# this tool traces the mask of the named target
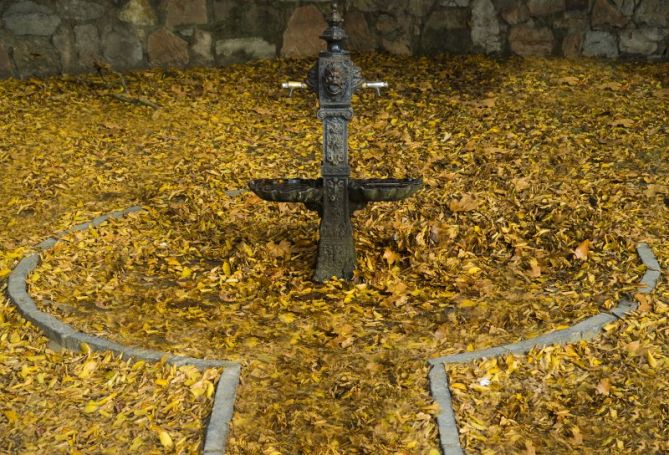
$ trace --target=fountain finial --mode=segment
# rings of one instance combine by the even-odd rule
[[[346,33],[343,28],[344,21],[339,9],[339,3],[337,0],[333,0],[331,4],[331,13],[328,19],[329,26],[321,36],[328,44],[328,52],[342,52],[342,43],[347,37]]]
[[[331,9],[331,16],[329,22],[335,22],[333,23],[343,24],[343,19],[340,13],[339,8],[339,3],[337,0],[333,0],[332,2]]]

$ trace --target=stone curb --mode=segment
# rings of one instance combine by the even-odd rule
[[[207,427],[203,451],[203,455],[219,455],[225,453],[229,430],[229,423],[232,418],[236,393],[240,380],[241,366],[238,364],[225,368],[219,380],[216,391],[214,400],[214,404]],[[217,406],[218,403],[223,403],[223,405]]]
[[[200,359],[173,355],[165,352],[124,345],[99,337],[80,332],[52,315],[40,311],[27,291],[27,276],[39,265],[39,253],[33,253],[24,257],[9,275],[7,293],[10,300],[16,307],[21,315],[37,327],[55,344],[54,348],[63,348],[77,352],[81,351],[83,342],[94,351],[110,351],[124,359],[136,359],[154,362],[163,360],[169,364],[177,366],[191,365],[200,370],[223,367],[224,370],[218,382],[211,414],[206,429],[203,453],[207,455],[223,455],[225,451],[241,370],[241,365],[236,362],[212,359]],[[71,233],[98,226],[108,220],[120,218],[130,213],[141,211],[142,207],[132,207],[126,210],[114,212],[94,219],[90,222],[77,225],[38,244],[36,248],[42,251],[52,248],[60,238]]]
[[[444,455],[464,455],[464,451],[460,444],[459,435],[445,368],[445,364],[466,363],[485,358],[492,358],[510,354],[517,355],[525,354],[536,347],[543,347],[551,345],[562,345],[579,341],[591,339],[600,333],[604,326],[618,319],[622,319],[637,308],[637,304],[623,299],[616,307],[607,312],[600,313],[565,329],[552,332],[525,341],[480,350],[435,358],[428,361],[431,366],[429,374],[431,395],[438,404],[440,412],[437,416],[437,423],[442,451]],[[648,269],[641,280],[639,292],[647,294],[653,291],[661,274],[659,263],[649,246],[645,243],[640,243],[637,247],[637,252],[642,262]]]
[[[429,377],[431,394],[434,400],[439,406],[440,412],[437,418],[439,438],[442,451],[445,455],[465,455],[460,445],[458,429],[453,410],[452,401],[448,385],[448,377],[443,364],[434,365],[430,368]]]

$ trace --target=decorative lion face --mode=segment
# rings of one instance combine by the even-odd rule
[[[343,94],[346,82],[345,78],[344,69],[341,64],[331,63],[326,68],[324,72],[324,78],[323,78],[325,90],[330,97],[337,97]]]

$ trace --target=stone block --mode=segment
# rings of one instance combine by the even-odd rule
[[[198,29],[194,29],[192,37],[191,52],[193,56],[193,60],[198,63],[211,63],[214,59],[212,51],[213,40],[210,32]]]
[[[586,11],[587,13],[589,6],[589,1],[587,0],[566,0],[565,3],[565,7],[566,11]]]
[[[241,365],[227,363],[217,386],[213,405],[206,432],[203,451],[204,455],[214,455],[226,453],[226,444],[228,439],[230,428],[230,423],[233,417],[235,400],[240,380]]]
[[[147,49],[149,64],[157,66],[184,66],[188,64],[189,60],[188,43],[171,32],[163,28],[154,32],[148,37],[147,44]]]
[[[618,305],[609,311],[609,312],[618,318],[624,318],[637,309],[638,307],[637,303],[624,299],[618,303]]]
[[[552,30],[547,27],[536,28],[530,25],[520,24],[522,25],[513,26],[509,34],[509,42],[511,50],[514,54],[525,56],[548,56],[552,54],[554,46],[554,36]]]
[[[470,11],[465,8],[447,8],[443,9],[435,10],[428,19],[425,25],[425,30],[444,30],[465,29],[469,28],[469,24],[471,16]]]
[[[465,8],[470,6],[471,0],[440,0],[439,4],[440,6],[451,7],[465,7]]]
[[[425,17],[430,11],[434,2],[433,0],[409,0],[409,2],[407,10],[413,15],[417,17]]]
[[[640,282],[640,287],[638,291],[639,292],[644,294],[648,294],[652,293],[656,286],[657,282],[661,276],[661,272],[653,270],[647,270],[642,278]]]
[[[589,29],[589,17],[586,11],[571,10],[573,11],[567,11],[560,17],[553,21],[553,29],[565,29],[569,31],[585,31]]]
[[[500,13],[505,22],[510,25],[516,25],[525,22],[529,19],[529,11],[527,7],[524,3],[515,3],[510,7],[505,9]]]
[[[106,11],[106,7],[96,2],[81,0],[58,0],[57,5],[57,9],[58,13],[63,19],[81,22],[97,19],[103,16]]]
[[[500,26],[495,8],[491,0],[473,0],[471,12],[471,36],[473,45],[482,49],[487,53],[497,52],[501,51],[501,47]]]
[[[223,21],[229,19],[232,15],[238,4],[236,0],[214,0],[213,7],[213,13],[215,21]]]
[[[616,6],[611,4],[608,0],[595,0],[591,14],[591,24],[594,29],[604,29],[608,27],[613,27],[622,28],[630,21]]]
[[[345,22],[344,26],[349,38],[347,44],[347,49],[360,52],[369,52],[375,50],[377,47],[377,39],[370,29],[364,14],[358,11],[352,11],[345,15]]]
[[[463,53],[469,52],[472,48],[472,42],[471,33],[468,27],[470,16],[470,11],[465,8],[452,8],[438,9],[433,12],[428,19],[421,34],[420,51],[425,54],[434,54],[442,52]]]
[[[564,11],[565,11],[566,7],[565,0],[528,0],[528,8],[531,16],[536,17],[547,16]]]
[[[261,0],[250,1],[230,0],[218,0],[213,3],[216,30],[216,34],[219,39],[224,39],[254,36],[259,37],[271,43],[281,43],[288,19],[294,11],[294,5],[282,2],[278,3]]]
[[[630,17],[632,16],[636,7],[639,2],[638,0],[612,0],[617,7],[625,16]]]
[[[288,24],[283,36],[283,46],[281,50],[282,57],[296,58],[313,57],[317,56],[320,51],[325,50],[325,42],[319,39],[320,36],[327,27],[327,24],[320,10],[313,5],[309,5],[296,8],[289,20]]]
[[[391,54],[398,55],[402,55],[407,56],[412,54],[411,37],[407,34],[403,34],[393,40],[393,39],[382,38],[382,46],[384,50]]]
[[[401,27],[397,19],[393,16],[389,14],[381,13],[376,22],[375,28],[380,34],[385,35],[389,34],[396,31]]]
[[[9,54],[8,49],[4,45],[4,44],[0,42],[0,77],[10,77],[13,73],[13,68]]]
[[[568,58],[575,58],[580,56],[581,54],[583,42],[583,32],[573,32],[566,35],[563,40],[562,45],[562,55]]]
[[[571,327],[567,330],[578,335],[579,339],[586,340],[592,339],[600,333],[605,325],[609,324],[617,320],[615,315],[608,313],[599,313],[580,322]]]
[[[52,248],[57,243],[57,239],[52,237],[47,239],[46,239],[41,242],[37,245],[36,244],[36,249],[42,250],[46,250]]]
[[[473,46],[470,29],[452,29],[450,30],[446,30],[439,40],[423,35],[421,42],[421,52],[428,54],[434,54],[442,52],[448,52],[456,54],[465,54],[471,52],[473,48]]]
[[[637,245],[637,252],[642,262],[648,269],[657,271],[661,271],[661,267],[654,254],[652,250],[647,243],[641,243]],[[661,39],[661,37],[658,37],[657,40]]]
[[[236,38],[225,40],[220,40],[216,42],[216,55],[218,63],[226,64],[250,60],[267,59],[276,57],[276,46],[258,37],[252,37],[250,38]]]
[[[61,70],[61,65],[58,53],[50,41],[49,37],[39,36],[24,36],[12,43],[14,61],[16,62],[17,76],[22,77],[29,75],[35,75],[39,76],[57,73]]]
[[[74,34],[71,28],[63,23],[52,37],[52,43],[60,55],[61,63],[61,67],[63,71],[71,71],[76,68],[77,58],[74,41]]]
[[[100,36],[97,27],[92,24],[86,24],[82,25],[78,25],[74,27],[75,45],[79,61],[79,65],[83,68],[92,68],[94,63],[101,58],[101,49]]]
[[[167,27],[172,27],[182,25],[188,25],[205,24],[208,22],[207,5],[206,0],[166,0],[166,16],[165,23]]]
[[[658,29],[639,29],[635,30],[625,30],[620,33],[620,52],[627,54],[649,56],[655,53],[658,49],[658,44],[664,36]]]
[[[148,26],[155,25],[157,21],[157,18],[154,10],[149,0],[129,0],[119,13],[119,19],[124,22],[139,26]]]
[[[387,0],[352,0],[352,7],[360,11],[366,12],[383,11],[387,9]]]
[[[125,29],[113,29],[103,35],[102,44],[104,58],[117,69],[126,69],[139,67],[143,61],[143,48],[141,42],[131,30]]]
[[[612,33],[601,31],[590,31],[585,34],[583,46],[583,55],[589,57],[596,57],[617,58],[619,54],[616,38]]]
[[[665,0],[643,0],[638,6],[634,14],[634,21],[640,25],[646,25],[652,27],[665,27],[669,26],[669,1]]]
[[[49,314],[37,310],[29,312],[23,315],[39,328],[47,338],[54,341],[60,345],[63,346],[67,337],[71,336],[75,331],[72,327]]]
[[[51,36],[56,31],[62,20],[48,7],[36,3],[32,1],[22,1],[13,4],[6,10],[3,16],[5,27],[17,35]]]

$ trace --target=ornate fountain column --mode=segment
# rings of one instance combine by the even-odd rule
[[[339,12],[337,2],[333,0],[329,26],[321,37],[327,42],[327,50],[321,53],[317,63],[310,71],[306,83],[298,82],[283,83],[283,87],[288,89],[309,88],[319,95],[320,107],[317,116],[323,123],[323,154],[321,164],[321,179],[257,179],[250,182],[249,186],[252,191],[265,200],[279,202],[301,202],[309,209],[318,212],[321,217],[318,256],[314,278],[319,283],[332,278],[352,279],[356,261],[351,220],[354,211],[364,208],[368,203],[378,201],[396,201],[404,199],[418,191],[422,185],[422,179],[350,179],[348,148],[348,125],[353,116],[351,101],[356,90],[360,88],[373,88],[378,91],[388,85],[384,82],[367,82],[363,80],[360,69],[353,64],[347,51],[341,47],[346,35],[342,27],[343,20]]]
[[[348,125],[354,113],[351,105],[352,93],[362,85],[361,71],[352,62],[348,53],[342,49],[342,41],[347,37],[342,27],[343,21],[335,4],[329,23],[329,27],[321,37],[328,43],[327,51],[321,53],[317,64],[310,72],[308,84],[319,95],[320,107],[317,116],[323,123],[323,155],[321,169],[323,184],[323,200],[318,257],[314,279],[321,282],[332,277],[352,278],[355,265],[355,250],[352,230],[350,201],[348,191],[350,173],[348,151]]]

